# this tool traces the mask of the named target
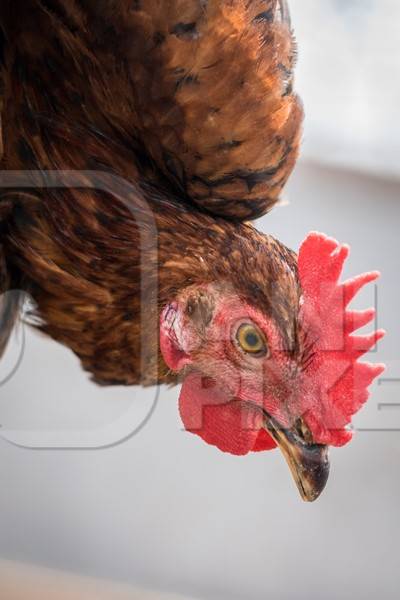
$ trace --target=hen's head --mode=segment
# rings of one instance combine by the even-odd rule
[[[368,387],[383,370],[384,366],[358,362],[358,358],[369,350],[385,334],[382,330],[367,336],[353,336],[352,332],[374,319],[374,309],[358,312],[347,310],[347,306],[361,287],[377,278],[378,272],[368,273],[341,284],[339,279],[349,248],[321,234],[311,233],[299,251],[297,271],[286,267],[285,286],[278,285],[276,294],[268,294],[268,306],[263,307],[253,302],[224,281],[188,287],[163,310],[161,318],[161,350],[169,368],[182,375],[183,384],[180,396],[180,411],[185,428],[226,452],[239,455],[280,447],[288,463],[303,498],[311,501],[317,498],[325,486],[329,470],[327,445],[342,446],[352,438],[348,428],[351,418],[368,398]]]

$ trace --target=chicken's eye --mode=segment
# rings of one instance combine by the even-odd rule
[[[267,345],[264,337],[258,328],[251,324],[242,324],[237,331],[236,338],[241,349],[247,353],[258,356],[258,357],[267,355]]]

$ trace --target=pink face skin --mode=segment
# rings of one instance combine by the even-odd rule
[[[187,429],[195,430],[203,426],[204,407],[219,405],[222,410],[214,413],[214,420],[218,418],[226,421],[228,427],[237,429],[238,414],[244,427],[250,420],[258,431],[262,423],[262,409],[268,412],[284,427],[290,426],[294,421],[293,410],[297,404],[295,390],[296,386],[297,364],[285,350],[283,339],[273,321],[254,307],[244,302],[230,290],[225,290],[221,287],[209,286],[201,288],[189,287],[179,299],[167,306],[162,313],[160,335],[161,351],[168,366],[174,371],[185,375],[181,396],[181,413]],[[254,324],[266,340],[266,352],[260,356],[245,352],[238,343],[237,336],[238,328],[244,324]],[[249,451],[252,440],[236,450]],[[212,443],[221,446],[214,431]],[[222,407],[231,402],[229,415]],[[236,417],[231,413],[235,409]]]

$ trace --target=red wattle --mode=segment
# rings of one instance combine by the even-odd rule
[[[228,392],[218,387],[217,383],[197,373],[192,373],[185,378],[180,395],[179,402],[180,414],[186,430],[196,434],[209,444],[216,446],[222,451],[236,455],[245,455],[252,451],[270,450],[276,447],[275,442],[263,428],[263,416],[257,408],[230,397]]]

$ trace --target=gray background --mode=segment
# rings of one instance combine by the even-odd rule
[[[375,384],[370,403],[355,420],[359,430],[350,446],[332,451],[332,474],[324,495],[313,505],[302,504],[279,451],[240,458],[225,455],[182,430],[177,410],[178,389],[162,389],[152,418],[139,433],[118,446],[100,450],[27,450],[12,445],[0,437],[0,556],[192,595],[199,598],[222,600],[301,599],[399,598],[398,544],[400,505],[400,432],[366,430],[400,428],[400,409],[379,410],[379,403],[397,403],[400,383]],[[339,106],[344,93],[362,105],[362,100],[345,83],[325,108],[321,99],[306,132],[305,158],[290,182],[282,205],[258,222],[258,226],[295,249],[309,230],[321,230],[351,244],[353,251],[346,270],[347,276],[378,267],[383,273],[377,288],[379,324],[390,332],[370,359],[388,362],[387,377],[400,377],[398,345],[400,191],[394,135],[387,133],[385,149],[392,148],[390,168],[372,132],[367,161],[357,150],[359,128],[351,129],[351,121],[345,121],[346,143],[339,110],[333,114],[330,107]],[[81,371],[75,358],[59,345],[26,331],[26,351],[16,375],[0,389],[0,421],[4,430],[40,432],[57,429],[67,435],[79,429],[81,439],[128,415],[132,423],[140,423],[150,408],[156,390],[95,388]],[[323,94],[331,84],[330,74],[318,71],[310,37],[307,33],[314,6],[316,23],[323,15],[317,4],[344,14],[339,2],[304,2],[304,18],[295,0],[293,13],[301,48],[315,67],[312,82],[300,67],[299,89],[308,97],[318,75]],[[321,53],[331,56],[331,40],[343,30],[332,20],[318,36]],[[18,355],[23,332],[18,331],[0,368],[0,379],[10,371]],[[375,299],[372,287],[357,300],[358,307],[369,307]],[[351,15],[346,22],[350,32],[358,22]],[[387,107],[380,97],[375,114]],[[371,131],[376,129],[376,119],[369,120]],[[380,2],[390,11],[391,3]],[[369,70],[363,70],[368,84]],[[350,41],[349,60],[353,57]]]

